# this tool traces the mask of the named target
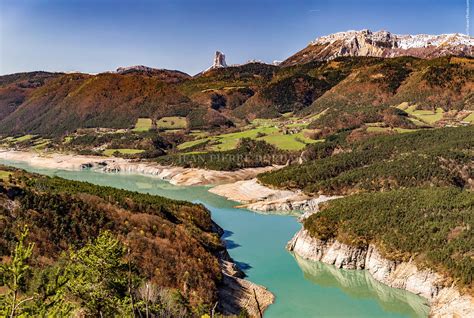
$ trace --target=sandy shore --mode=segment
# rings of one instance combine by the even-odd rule
[[[35,167],[44,168],[68,170],[81,170],[87,168],[95,169],[104,172],[123,172],[140,174],[157,177],[161,179],[166,180],[173,184],[186,186],[195,185],[214,185],[226,183],[232,183],[237,181],[255,178],[260,173],[276,169],[279,167],[248,168],[235,171],[218,171],[202,169],[176,167],[172,166],[162,166],[156,163],[132,161],[121,158],[117,158],[63,154],[55,153],[38,153],[30,151],[19,151],[0,149],[0,159],[23,162]]]

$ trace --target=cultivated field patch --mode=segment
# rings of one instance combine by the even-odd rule
[[[138,118],[137,121],[133,130],[137,132],[144,132],[150,130],[152,127],[152,120],[149,118]]]
[[[138,154],[144,152],[144,150],[136,149],[118,148],[120,149],[107,149],[103,151],[103,154],[107,156],[113,156],[116,152],[122,154]]]
[[[156,121],[156,127],[159,129],[171,130],[180,129],[186,129],[187,127],[187,121],[186,117],[181,117],[176,116],[172,117],[164,117]]]

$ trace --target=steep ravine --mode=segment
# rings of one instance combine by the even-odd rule
[[[420,269],[412,262],[397,262],[383,258],[375,246],[371,245],[360,247],[350,246],[334,240],[323,241],[310,236],[309,232],[303,228],[291,239],[286,248],[305,259],[322,262],[333,265],[337,268],[348,269],[366,270],[377,280],[391,287],[404,289],[426,298],[430,304],[430,317],[474,317],[474,299],[468,295],[463,295],[453,286],[444,286],[442,276],[432,270]]]

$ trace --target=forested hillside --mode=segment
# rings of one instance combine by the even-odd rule
[[[400,261],[413,261],[422,268],[428,267],[443,275],[448,286],[453,282],[463,290],[472,294],[473,290],[474,264],[472,256],[474,243],[474,179],[474,126],[423,130],[410,133],[365,137],[355,141],[350,138],[353,133],[347,132],[333,135],[324,142],[309,146],[304,153],[305,163],[293,164],[279,170],[258,175],[259,181],[271,187],[301,189],[311,195],[323,194],[344,195],[343,198],[328,202],[321,207],[321,211],[310,216],[304,221],[304,227],[313,236],[322,240],[335,239],[348,245],[364,247],[374,243],[385,258]]]
[[[0,239],[1,279],[0,315],[9,317],[13,303],[16,307],[16,315],[26,314],[37,317],[78,314],[93,317],[132,316],[133,307],[136,314],[144,315],[147,309],[155,316],[178,317],[198,316],[204,313],[208,313],[217,300],[217,290],[222,278],[218,257],[227,253],[219,238],[218,228],[211,219],[210,214],[203,206],[150,195],[33,174],[5,167],[0,167],[0,207],[2,235]],[[154,295],[151,299],[147,296],[148,292]]]
[[[388,59],[369,57],[345,57],[332,60],[285,66],[276,66],[260,63],[253,63],[210,70],[192,77],[179,71],[134,69],[124,72],[94,74],[68,74],[37,72],[0,76],[0,135],[37,134],[44,136],[61,136],[81,128],[132,128],[139,117],[150,118],[154,121],[164,117],[177,116],[185,117],[190,129],[213,129],[238,125],[243,121],[258,118],[275,118],[292,111],[299,116],[322,114],[310,125],[314,128],[321,129],[325,135],[344,129],[358,128],[367,123],[382,122],[392,127],[413,128],[419,123],[407,119],[407,114],[402,111],[393,112],[392,108],[404,103],[419,110],[442,111],[447,120],[461,121],[471,113],[460,112],[474,110],[474,71],[472,58],[448,57],[426,60],[409,57],[400,57]]]
[[[348,142],[345,133],[329,139],[325,142],[310,146],[306,153],[308,161],[302,164],[294,164],[277,171],[265,173],[258,177],[262,183],[273,186],[296,189],[302,189],[309,193],[344,194],[372,191],[385,191],[400,188],[435,185],[440,186],[454,186],[462,188],[472,189],[474,185],[472,180],[473,168],[474,126],[450,128],[417,131],[413,133],[376,136],[356,142]]]
[[[387,259],[402,261],[408,261],[412,259],[423,268],[427,266],[446,277],[447,287],[453,282],[473,295],[474,260],[472,256],[474,249],[474,193],[451,187],[426,187],[424,188],[412,188],[379,193],[358,194],[329,202],[321,212],[314,214],[304,221],[304,226],[311,235],[324,240],[335,239],[348,245],[363,246],[374,243]]]

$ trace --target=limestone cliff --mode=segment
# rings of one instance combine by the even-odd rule
[[[463,295],[453,286],[446,286],[442,276],[431,270],[418,268],[412,261],[406,262],[399,262],[386,259],[382,256],[374,245],[360,247],[350,246],[334,240],[323,241],[312,237],[305,229],[301,229],[288,244],[287,248],[303,258],[314,261],[319,261],[333,265],[338,268],[366,270],[377,280],[391,287],[404,289],[426,298],[430,304],[430,317],[474,317],[474,299],[468,295]]]
[[[467,56],[474,56],[474,38],[468,35],[458,34],[452,34],[430,35],[425,34],[411,35],[399,35],[384,31],[373,32],[369,30],[361,30],[359,31],[349,31],[336,33],[324,36],[318,38],[301,51],[290,57],[281,64],[284,65],[290,65],[315,61],[330,60],[344,56],[361,56],[384,57],[412,56],[422,58],[433,58],[452,55]]]

